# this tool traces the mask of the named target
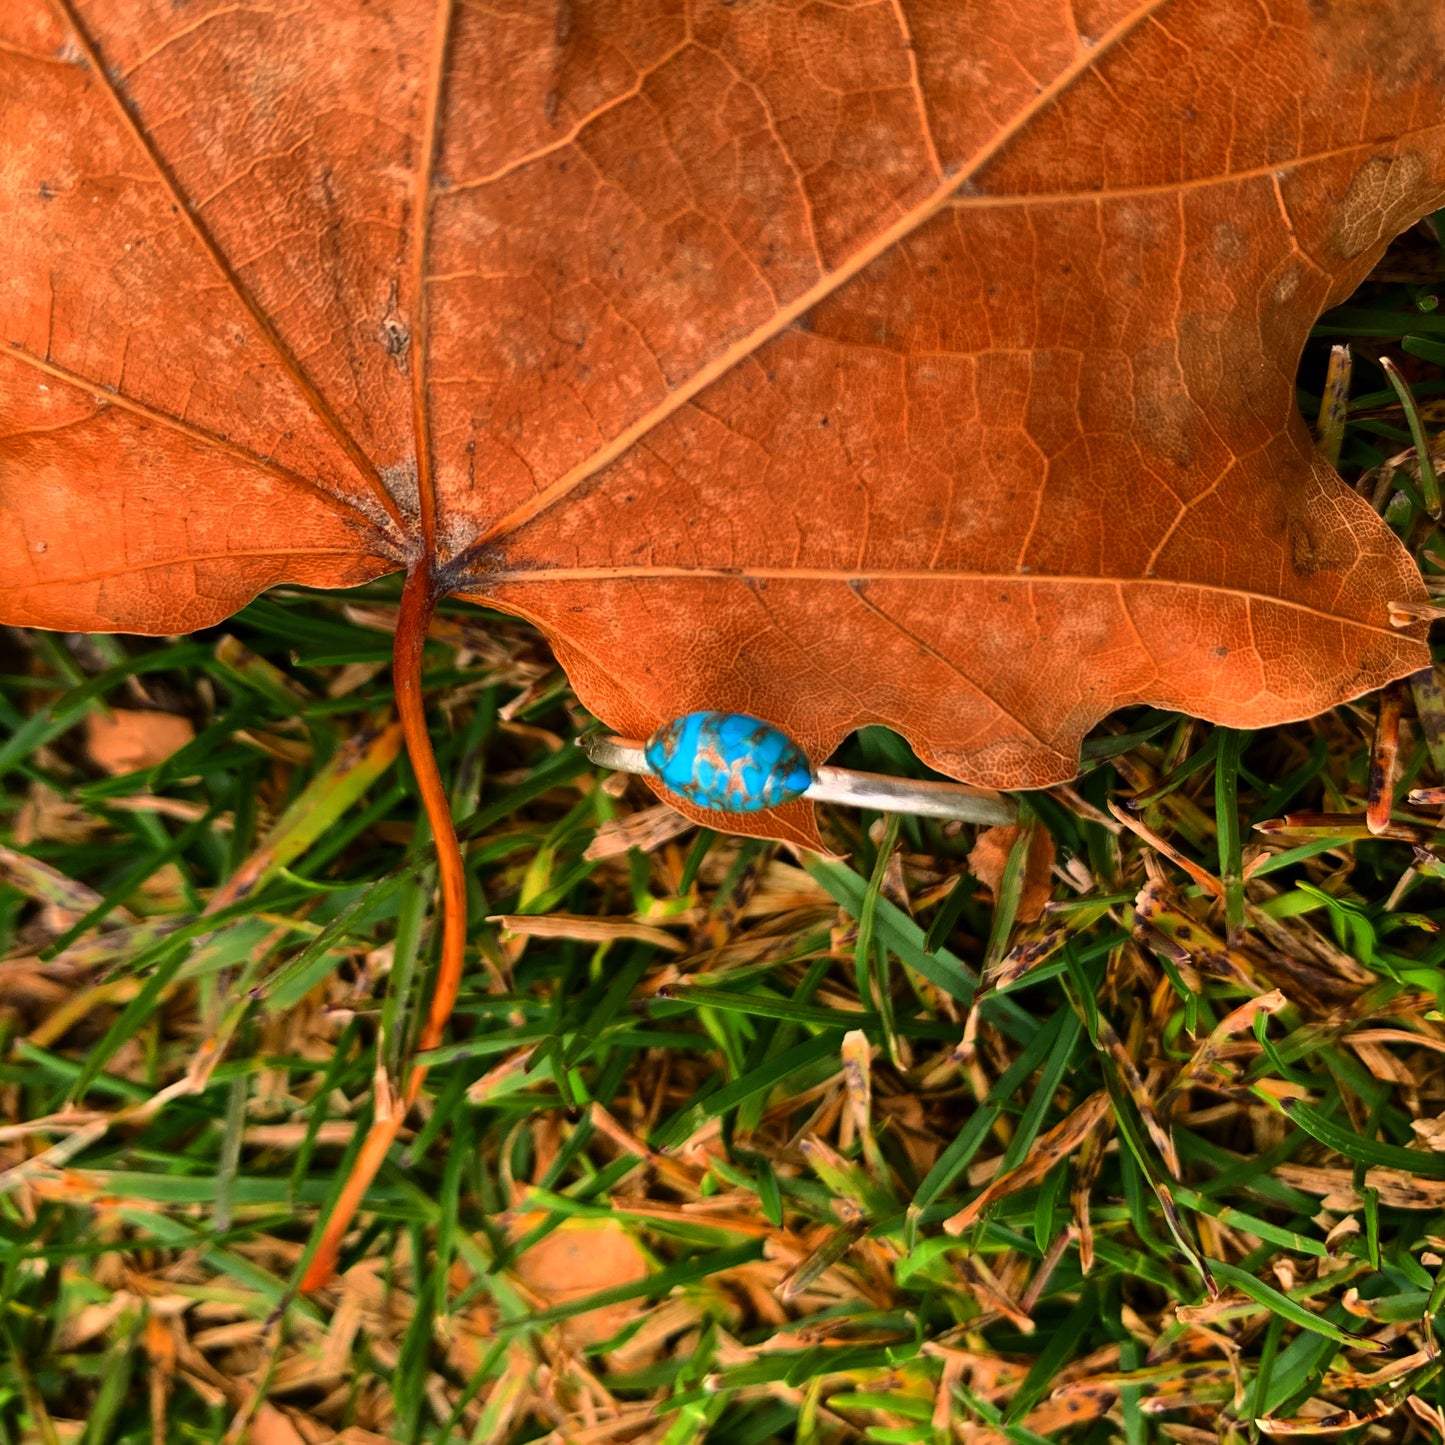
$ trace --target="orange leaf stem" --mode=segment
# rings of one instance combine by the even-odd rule
[[[417,1045],[420,1053],[439,1045],[459,991],[463,966],[466,928],[465,871],[449,803],[428,734],[421,680],[424,645],[438,595],[424,560],[409,570],[402,598],[394,651],[395,694],[406,743],[436,847],[442,911],[441,957],[435,987]],[[424,1064],[413,1064],[408,1071],[400,1100],[388,1100],[378,1088],[374,1120],[324,1230],[320,1243],[300,1286],[303,1292],[325,1287],[335,1272],[342,1240],[421,1087],[428,1070]]]

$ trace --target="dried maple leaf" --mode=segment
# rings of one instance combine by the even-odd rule
[[[164,712],[114,708],[108,713],[93,712],[86,717],[87,752],[91,760],[109,774],[117,775],[155,766],[171,756],[194,737],[194,728],[188,719]]]
[[[1083,732],[1112,707],[1142,700],[1247,727],[1305,715],[1425,664],[1421,632],[1392,629],[1387,604],[1425,598],[1410,560],[1372,511],[1315,458],[1292,397],[1295,362],[1314,316],[1356,286],[1394,233],[1445,198],[1445,9],[1433,0],[753,0],[542,0],[501,8],[442,0],[296,0],[284,7],[161,0],[8,0],[0,9],[0,583],[4,620],[32,626],[171,632],[215,622],[273,582],[341,586],[407,568],[397,664],[399,702],[444,859],[453,851],[418,694],[421,635],[439,593],[458,593],[532,620],[545,632],[589,708],[633,737],[693,707],[746,710],[778,723],[820,760],[861,723],[888,724],[942,771],[991,785],[1039,786],[1071,775]],[[717,824],[816,842],[808,806]],[[460,866],[443,862],[446,980],[460,967]],[[450,1005],[443,985],[425,1039]]]
[[[647,1255],[635,1239],[617,1220],[573,1220],[562,1223],[517,1255],[512,1267],[517,1277],[547,1308],[640,1282],[650,1273]],[[645,1307],[636,1299],[590,1309],[561,1324],[559,1337],[573,1349],[598,1344],[611,1338]],[[512,1224],[513,1239],[519,1239],[545,1216],[534,1214],[519,1216]]]
[[[271,582],[347,585],[401,566],[542,626],[589,706],[632,736],[692,707],[744,708],[776,720],[820,758],[862,722],[892,725],[944,771],[994,785],[1039,785],[1071,774],[1081,733],[1113,706],[1145,700],[1247,727],[1311,712],[1420,664],[1423,648],[1388,625],[1386,603],[1423,596],[1408,560],[1376,518],[1315,460],[1293,402],[1293,367],[1313,316],[1354,287],[1394,232],[1442,199],[1445,168],[1445,12],[1431,0],[908,0],[851,7],[663,0],[489,8],[426,0],[246,7],[110,0],[11,0],[0,19],[6,161],[0,195],[5,616],[25,625],[171,632],[215,622]]]
[[[1035,922],[1041,917],[1052,893],[1052,869],[1056,857],[1051,835],[1044,829],[1036,828],[1030,840],[1024,864],[1015,916],[1020,922]],[[981,832],[968,856],[969,869],[997,900],[1011,852],[1022,831],[1017,824],[991,827]]]

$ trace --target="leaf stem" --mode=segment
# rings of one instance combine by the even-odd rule
[[[430,1051],[440,1043],[458,994],[463,969],[466,929],[465,869],[449,805],[428,733],[422,687],[422,660],[427,633],[438,597],[425,559],[408,571],[396,631],[393,667],[397,704],[406,744],[436,848],[442,912],[441,957],[432,998],[416,1046],[418,1054]],[[303,1292],[325,1287],[335,1272],[342,1239],[421,1088],[428,1069],[422,1063],[410,1066],[400,1098],[392,1098],[384,1079],[379,1079],[373,1123],[335,1204],[300,1287]]]

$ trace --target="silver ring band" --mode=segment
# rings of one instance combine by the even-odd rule
[[[1010,824],[1017,821],[1017,811],[1012,801],[1000,793],[955,782],[909,779],[825,766],[815,769],[815,779],[802,796],[816,801],[839,803],[876,810],[992,825]],[[620,772],[652,776],[654,771],[645,758],[644,743],[603,734],[579,739],[579,744],[594,764]]]

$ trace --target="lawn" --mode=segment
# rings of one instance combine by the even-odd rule
[[[516,621],[444,601],[424,657],[431,734],[466,854],[470,921],[465,978],[447,1038],[322,1292],[297,1289],[369,1120],[393,1106],[429,995],[438,942],[430,843],[393,717],[389,661],[400,586],[390,578],[346,594],[275,590],[209,633],[168,640],[10,632],[0,646],[0,1441],[509,1441],[834,1442],[1210,1441],[1326,1425],[1350,1439],[1440,1439],[1445,1401],[1434,1322],[1445,1295],[1445,793],[1445,704],[1436,672],[1293,726],[1245,735],[1143,708],[1114,717],[1091,736],[1074,784],[1017,796],[1023,830],[982,846],[975,827],[824,808],[831,859],[696,829],[635,781],[597,771],[573,743],[592,724],[536,634]],[[1415,431],[1435,435],[1445,400],[1445,264],[1428,221],[1397,243],[1365,289],[1320,324],[1301,371],[1301,410],[1317,417],[1330,342],[1349,340],[1355,359],[1341,465],[1433,574],[1445,575],[1445,539],[1427,511],[1435,478],[1410,452]],[[923,770],[896,735],[868,729],[845,745],[844,765],[909,775]],[[1378,356],[1398,359],[1417,404],[1409,415]]]

